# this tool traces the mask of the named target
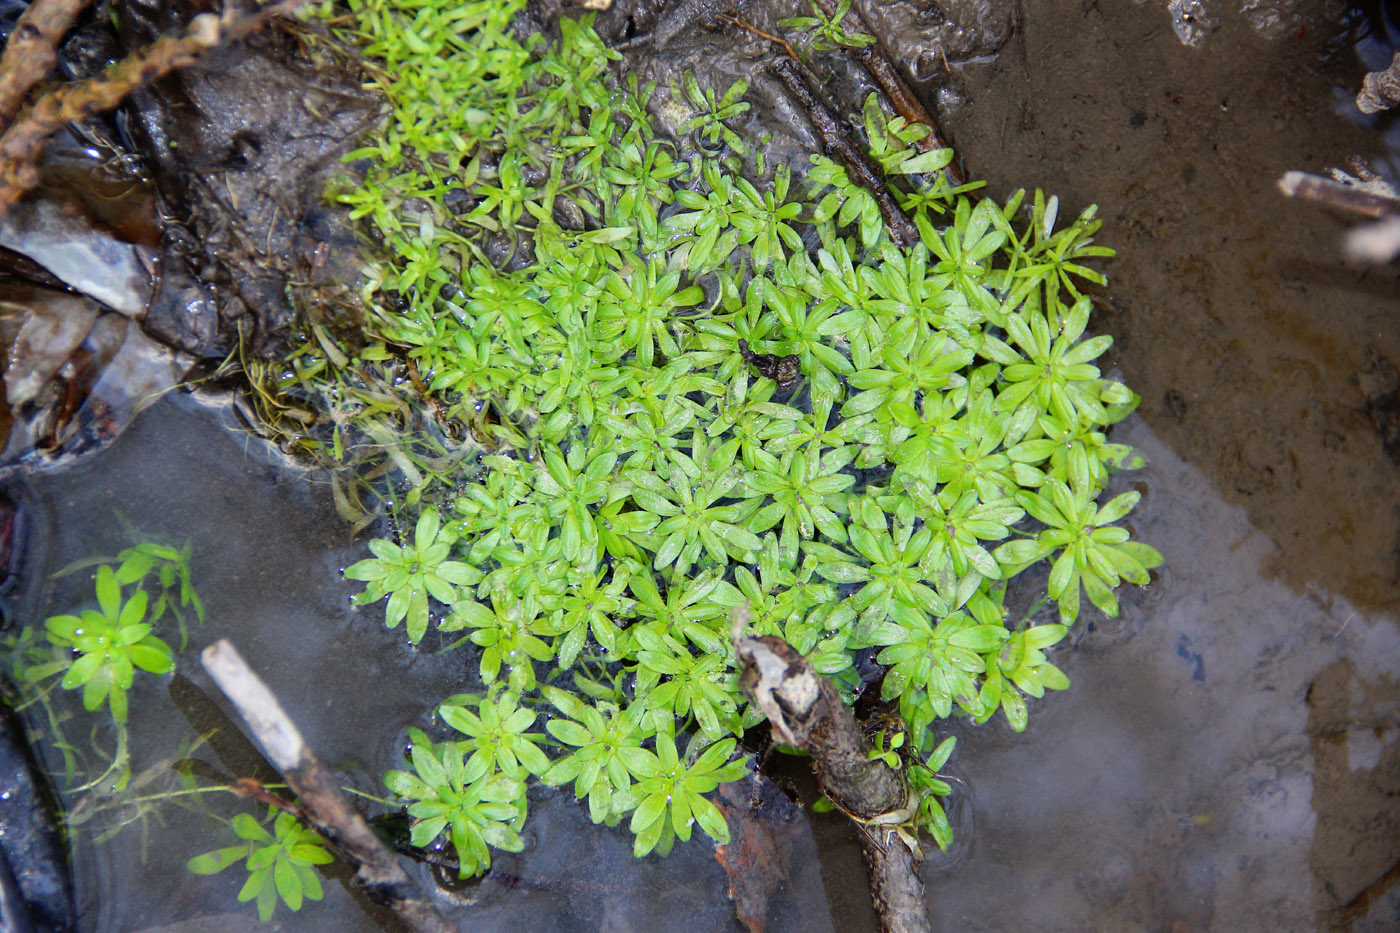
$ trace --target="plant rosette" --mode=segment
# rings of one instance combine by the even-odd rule
[[[167,674],[175,668],[172,650],[163,640],[151,634],[152,625],[145,621],[149,598],[144,590],[138,590],[128,600],[123,600],[121,586],[113,569],[105,564],[97,571],[96,590],[99,608],[83,610],[78,616],[62,615],[49,618],[45,624],[49,641],[55,645],[70,648],[75,656],[69,664],[60,685],[67,689],[82,689],[84,708],[93,712],[108,702],[114,720],[121,726],[127,719],[127,691],[132,686],[135,668],[158,674]],[[55,672],[53,664],[31,668],[26,672],[29,679],[36,680]]]

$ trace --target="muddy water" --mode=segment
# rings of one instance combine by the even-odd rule
[[[1023,26],[995,62],[962,70],[966,97],[952,130],[973,177],[988,177],[995,195],[1032,183],[1058,193],[1069,214],[1096,202],[1117,259],[1108,264],[1110,311],[1097,324],[1116,337],[1116,365],[1144,399],[1140,413],[1116,435],[1147,453],[1148,469],[1126,479],[1147,491],[1134,531],[1166,554],[1162,578],[1115,622],[1094,624],[1063,662],[1074,686],[1040,706],[1026,735],[969,736],[959,760],[971,788],[974,830],[960,863],[928,878],[938,928],[994,930],[1394,929],[1400,922],[1400,893],[1392,889],[1400,860],[1400,471],[1383,450],[1357,379],[1373,355],[1400,361],[1400,295],[1394,269],[1360,270],[1343,264],[1337,246],[1346,224],[1320,210],[1281,198],[1273,183],[1288,168],[1320,172],[1354,154],[1375,156],[1379,136],[1344,117],[1351,108],[1334,83],[1360,80],[1353,57],[1324,58],[1328,32],[1316,19],[1278,39],[1266,40],[1229,14],[1193,48],[1181,44],[1160,4],[1084,3],[1026,6]]]

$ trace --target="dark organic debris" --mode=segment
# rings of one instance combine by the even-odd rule
[[[806,113],[821,141],[823,150],[841,162],[851,177],[874,197],[893,241],[901,247],[908,247],[919,241],[918,231],[890,193],[883,172],[855,141],[848,126],[827,106],[802,69],[789,58],[773,60],[769,68]]]
[[[0,478],[72,462],[107,447],[148,403],[176,385],[188,364],[179,355],[148,337],[123,314],[107,312],[90,299],[54,289],[3,282],[0,286],[0,350],[5,353],[4,398],[0,413]]]
[[[1278,181],[1279,190],[1287,196],[1309,200],[1358,215],[1373,218],[1380,218],[1400,215],[1400,199],[1358,185],[1346,183],[1298,171],[1288,171]]]
[[[812,933],[823,927],[830,928],[814,839],[800,808],[774,782],[758,774],[749,774],[743,780],[720,785],[713,800],[725,816],[732,836],[729,845],[716,846],[716,856],[729,878],[729,890],[739,921],[753,933],[764,930],[771,918],[784,917],[783,927],[797,926]]]
[[[70,288],[130,317],[137,317],[144,311],[150,290],[149,251],[143,247],[121,241],[94,224],[77,199],[48,195],[22,200],[0,218],[0,245],[28,257]]]
[[[379,99],[361,90],[358,68],[305,41],[294,29],[274,27],[216,51],[129,99],[131,136],[150,170],[169,218],[160,259],[161,275],[146,318],[146,329],[168,343],[205,358],[222,357],[238,349],[256,355],[277,350],[289,337],[295,302],[324,309],[327,297],[355,280],[360,270],[358,244],[344,211],[325,205],[325,189],[341,160],[379,115]],[[194,17],[198,4],[146,4],[133,0],[118,7],[122,37],[136,46]]]
[[[1357,375],[1365,406],[1380,438],[1383,449],[1392,462],[1400,466],[1400,375],[1393,364],[1378,353],[1374,347],[1368,350],[1367,364]]]
[[[756,353],[751,350],[747,341],[741,338],[738,342],[739,351],[745,362],[753,366],[760,375],[774,380],[780,389],[790,389],[800,379],[799,357],[795,355],[779,355],[767,353]]]
[[[859,47],[855,53],[885,95],[896,113],[910,123],[928,126],[931,132],[917,141],[918,147],[927,151],[950,147],[932,116],[913,92],[893,64],[879,39],[880,33],[873,29],[859,7],[853,7],[844,17],[849,31],[877,36],[876,45]],[[966,180],[955,158],[945,170],[949,181],[956,186],[961,184]],[[828,16],[833,16],[838,7],[831,0],[817,0]],[[944,43],[940,42],[925,51],[944,56]]]
[[[38,162],[50,137],[70,123],[116,107],[130,93],[174,69],[188,65],[200,55],[262,26],[273,16],[293,11],[303,0],[280,0],[245,11],[236,5],[227,5],[221,14],[206,13],[192,17],[180,33],[164,34],[91,78],[45,90],[21,116],[5,127],[0,139],[0,212],[11,206],[39,181]],[[36,39],[38,44],[28,52],[29,57],[40,55],[40,48],[66,31],[61,18],[72,15],[63,10],[50,33],[21,27],[25,39]],[[0,77],[20,75],[26,70],[9,54],[0,65]],[[13,94],[20,100],[31,90],[22,84],[39,76],[25,75]],[[59,6],[67,0],[35,0],[34,7]],[[45,63],[52,62],[52,48],[46,48]]]

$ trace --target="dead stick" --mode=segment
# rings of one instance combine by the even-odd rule
[[[382,843],[351,804],[331,772],[319,762],[265,683],[251,670],[231,643],[222,639],[203,650],[201,663],[237,710],[267,758],[294,791],[316,828],[356,870],[356,881],[372,899],[394,911],[414,933],[447,933],[452,929],[438,911],[409,878],[395,856]]]
[[[722,18],[757,36],[775,44],[783,48],[788,57],[795,61],[801,60],[789,42],[783,38],[769,33],[753,25],[735,14],[721,14]]]
[[[73,23],[77,15],[91,0],[36,0],[22,14],[11,33],[0,61],[0,133],[5,129],[18,111],[30,89],[46,76],[55,63],[57,45]]]
[[[907,248],[919,242],[918,230],[891,195],[882,170],[851,139],[834,113],[823,103],[809,84],[797,63],[787,58],[777,58],[770,62],[770,68],[807,113],[823,144],[824,151],[840,160],[853,180],[867,190],[875,199],[891,237],[896,245]]]
[[[1286,195],[1316,202],[1331,207],[1373,218],[1390,217],[1400,215],[1400,200],[1330,179],[1298,171],[1288,171],[1277,182],[1280,191]]]
[[[787,641],[771,636],[739,638],[748,614],[742,609],[735,613],[735,651],[741,665],[740,685],[766,715],[779,741],[810,752],[823,793],[855,822],[870,882],[871,893],[881,929],[890,933],[926,933],[930,930],[923,886],[918,875],[912,850],[888,824],[907,817],[908,793],[901,775],[879,759],[870,759],[869,748],[851,711],[842,702],[836,690]]]
[[[162,37],[91,79],[67,85],[44,96],[0,136],[0,216],[39,180],[37,161],[49,137],[68,123],[117,106],[131,92],[147,85],[174,69],[192,64],[201,54],[242,37],[264,25],[272,17],[292,12],[306,0],[278,0],[245,13],[231,6],[220,15],[209,13],[196,16],[182,35]]]
[[[893,66],[884,55],[871,48],[860,49],[858,55],[887,96],[896,112],[909,123],[927,126],[930,130],[929,134],[916,140],[915,145],[926,151],[953,147],[942,136],[934,119],[895,70]],[[944,170],[950,183],[961,186],[966,180],[955,155]]]

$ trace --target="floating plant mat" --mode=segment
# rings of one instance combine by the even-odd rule
[[[486,872],[486,882],[456,891],[471,922],[521,925],[510,865],[550,863],[583,845],[671,857],[616,874],[629,880],[689,860],[693,900],[546,878],[523,885],[604,892],[592,906],[645,918],[708,910],[722,927],[732,907],[708,901],[728,884],[697,839],[729,844],[733,804],[717,805],[717,787],[745,778],[759,713],[736,685],[730,617],[746,607],[748,634],[784,638],[875,716],[874,755],[905,777],[908,805],[885,816],[889,845],[945,849],[952,841],[940,771],[954,750],[941,722],[955,715],[1027,728],[1027,697],[1069,686],[1048,655],[1089,603],[1113,616],[1120,582],[1144,583],[1161,558],[1121,524],[1141,494],[1102,495],[1113,470],[1134,464],[1134,454],[1102,433],[1134,408],[1136,396],[1094,365],[1112,338],[1088,335],[1098,246],[1092,210],[1061,224],[1055,199],[1036,193],[997,203],[950,179],[951,152],[928,145],[929,128],[888,112],[856,83],[858,127],[840,157],[776,158],[754,130],[744,80],[713,87],[681,73],[666,89],[607,72],[612,53],[584,19],[559,19],[555,38],[518,38],[520,3],[355,4],[330,21],[362,49],[391,108],[384,130],[351,155],[365,175],[336,190],[384,250],[368,271],[364,340],[341,346],[319,331],[292,356],[268,412],[302,411],[297,447],[339,460],[370,453],[399,472],[381,494],[391,521],[366,552],[340,551],[346,577],[364,584],[353,615],[324,556],[315,586],[287,578],[303,562],[248,548],[250,598],[211,598],[204,574],[229,579],[219,527],[136,521],[136,539],[90,543],[85,573],[68,574],[47,622],[14,651],[16,678],[44,692],[31,708],[60,709],[82,697],[81,732],[118,759],[100,779],[125,793],[158,773],[184,781],[113,812],[154,820],[173,802],[200,801],[222,817],[188,854],[157,853],[221,884],[269,918],[341,889],[319,880],[330,856],[290,815],[223,793],[229,778],[276,779],[248,759],[200,757],[201,724],[180,748],[158,750],[136,739],[162,676],[199,684],[187,650],[223,633],[248,646],[321,755],[382,809],[410,817],[403,845],[463,880]],[[821,110],[818,64],[871,44],[843,20],[844,5],[731,25],[780,80],[763,83],[770,111],[814,122],[824,142],[844,128]],[[341,511],[373,499],[339,477]],[[271,594],[308,607],[325,592],[319,619],[288,612]],[[331,628],[344,664],[329,664],[322,641]]]

